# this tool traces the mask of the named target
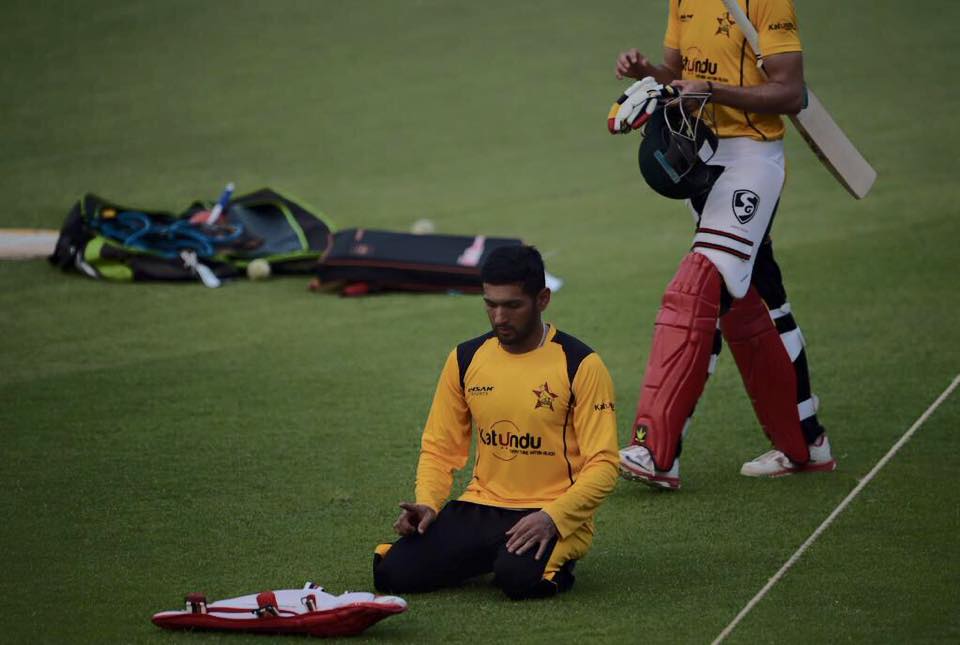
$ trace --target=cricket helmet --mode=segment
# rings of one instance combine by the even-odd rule
[[[707,121],[706,101],[709,95],[695,96],[688,94],[683,97],[666,103],[657,109],[646,123],[643,137],[638,152],[638,161],[641,173],[649,186],[658,193],[671,199],[688,199],[707,193],[723,170],[721,166],[708,164],[717,151],[718,139]],[[699,102],[699,108],[689,108]]]

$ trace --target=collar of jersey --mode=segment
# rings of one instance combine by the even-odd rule
[[[498,350],[512,358],[521,358],[535,354],[539,351],[547,347],[556,334],[557,330],[556,326],[551,323],[547,322],[548,328],[543,344],[529,351],[519,354],[512,353],[503,348],[501,344],[497,340],[497,346]]]

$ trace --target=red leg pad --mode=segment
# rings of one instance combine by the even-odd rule
[[[794,366],[764,303],[755,287],[751,286],[745,297],[734,301],[730,309],[720,320],[721,330],[735,359],[756,415],[765,433],[775,447],[796,463],[803,464],[809,460],[809,451],[801,428],[796,398],[797,384]]]
[[[637,407],[634,440],[650,449],[657,470],[669,470],[673,464],[684,426],[703,391],[708,375],[709,362],[720,305],[722,277],[710,260],[698,253],[690,253],[682,261],[673,279],[666,289],[656,321],[652,346]]]

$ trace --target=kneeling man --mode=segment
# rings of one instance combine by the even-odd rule
[[[582,342],[541,320],[550,299],[542,258],[534,247],[517,246],[495,249],[482,267],[483,299],[493,331],[458,345],[446,359],[423,434],[416,483],[416,501],[400,503],[402,511],[393,528],[402,536],[395,543],[378,546],[374,560],[375,588],[384,593],[416,593],[454,585],[472,577],[493,572],[495,583],[512,599],[553,596],[572,587],[574,563],[585,555],[592,544],[594,512],[617,482],[618,452],[613,387],[608,371],[597,354]],[[466,465],[474,426],[477,440],[473,477],[458,500],[447,502],[455,472]]]

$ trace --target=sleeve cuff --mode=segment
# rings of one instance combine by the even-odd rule
[[[569,526],[569,522],[564,522],[562,513],[551,504],[541,509],[544,512],[552,519],[557,529],[560,538],[567,538],[576,528],[576,526]]]
[[[772,55],[786,53],[794,53],[792,52],[802,53],[802,49],[799,45],[793,44],[783,44],[781,45],[775,45],[768,47],[760,46],[764,53],[764,57],[768,57]]]

